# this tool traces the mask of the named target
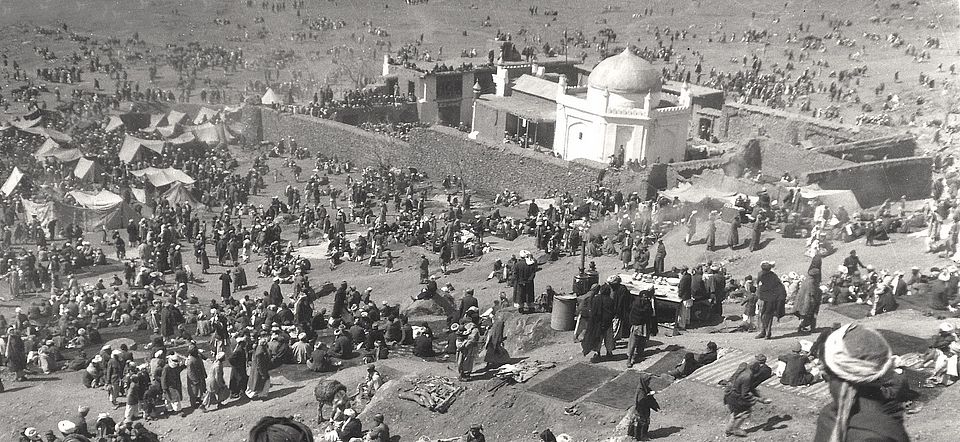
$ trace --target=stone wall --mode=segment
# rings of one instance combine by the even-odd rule
[[[832,145],[815,147],[811,150],[855,162],[873,161],[883,159],[905,158],[915,156],[917,147],[916,138],[908,133],[888,136]]]
[[[919,199],[928,197],[930,193],[931,181],[932,157],[911,157],[905,158],[859,163],[848,166],[805,173],[800,181],[806,184],[818,184],[821,188],[830,190],[841,189],[849,189],[853,191],[862,207],[871,207],[881,204],[887,199],[895,200],[904,195],[909,199]]]
[[[612,172],[582,164],[566,161],[527,149],[510,146],[504,149],[483,144],[469,139],[462,133],[452,128],[440,127],[414,129],[409,135],[409,142],[369,132],[342,123],[300,115],[283,114],[267,108],[261,108],[264,140],[277,140],[281,136],[293,137],[301,144],[339,158],[348,159],[360,166],[384,165],[417,168],[432,177],[454,174],[462,177],[467,187],[479,193],[489,195],[508,189],[520,192],[524,198],[540,197],[556,190],[582,195],[595,186],[602,174],[603,185],[628,193],[635,191],[647,196],[646,174],[628,171]]]
[[[808,116],[765,107],[736,103],[726,103],[722,110],[723,116],[717,121],[718,127],[714,131],[723,141],[744,142],[758,136],[765,136],[777,141],[792,145],[798,144],[804,140],[809,140],[814,145],[828,145],[847,142],[868,137],[875,137],[883,135],[878,130],[819,119]]]

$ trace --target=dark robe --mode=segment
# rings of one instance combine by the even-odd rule
[[[227,299],[231,297],[231,277],[229,273],[224,273],[220,275],[221,285],[221,299]]]
[[[613,299],[609,295],[603,294],[597,294],[590,299],[590,316],[581,345],[583,355],[586,355],[593,351],[595,351],[609,329],[615,316],[615,304]]]
[[[731,223],[727,241],[728,246],[732,248],[738,246],[740,242],[739,235],[739,229],[740,225],[739,218],[735,218]]]
[[[279,283],[276,281],[274,281],[270,288],[268,304],[272,305],[279,306],[283,303],[283,297]]]
[[[258,345],[251,358],[250,372],[247,387],[248,391],[260,392],[270,384],[270,371],[271,358],[268,351],[267,345]]]
[[[242,346],[232,353],[228,359],[231,367],[231,371],[229,383],[229,388],[232,396],[237,396],[243,393],[247,383],[248,379],[246,368],[247,360],[247,352]]]

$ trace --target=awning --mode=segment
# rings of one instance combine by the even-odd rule
[[[174,168],[158,169],[159,168],[148,167],[148,168],[130,172],[137,177],[145,177],[154,187],[159,187],[178,182],[185,184],[194,184],[195,180],[182,171]]]
[[[477,105],[485,106],[503,111],[521,118],[527,119],[536,123],[547,122],[556,122],[556,103],[548,100],[522,95],[515,95],[508,97],[498,97],[494,96],[484,97],[476,101]]]
[[[65,149],[52,139],[48,138],[41,146],[34,155],[40,162],[48,158],[54,158],[61,162],[69,162],[74,161],[82,157],[80,150],[75,148]]]
[[[95,194],[77,190],[66,193],[76,200],[77,204],[85,208],[98,210],[108,208],[117,205],[123,201],[122,197],[107,190],[102,190]]]

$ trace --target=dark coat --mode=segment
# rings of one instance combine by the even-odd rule
[[[909,442],[910,439],[904,427],[902,418],[885,411],[885,404],[879,400],[865,397],[859,393],[846,424],[846,441],[895,442]],[[829,442],[837,417],[837,405],[835,401],[821,409],[813,442]],[[838,382],[831,382],[831,392],[839,388]]]
[[[688,273],[684,272],[680,277],[678,288],[678,295],[680,299],[684,300],[692,298],[692,276]]]
[[[795,311],[798,315],[809,316],[814,316],[818,314],[822,299],[823,292],[820,288],[820,282],[818,277],[807,276],[802,282],[798,292],[795,304]]]
[[[763,302],[763,306],[761,314],[769,314],[776,315],[778,318],[784,316],[784,312],[786,299],[786,289],[776,274],[771,271],[761,271],[757,278],[757,294],[758,300]]]

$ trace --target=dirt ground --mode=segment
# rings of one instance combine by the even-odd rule
[[[343,45],[354,48],[372,78],[378,70],[382,49],[374,51],[377,38],[366,32],[365,19],[386,30],[393,48],[423,37],[423,47],[449,55],[474,47],[483,53],[498,30],[513,33],[515,42],[556,41],[564,30],[582,30],[587,37],[608,26],[619,32],[617,44],[651,45],[653,27],[685,28],[699,37],[686,40],[688,55],[699,50],[719,70],[740,69],[728,59],[765,50],[765,63],[784,62],[785,36],[803,21],[822,34],[830,31],[820,17],[852,19],[849,35],[897,32],[919,47],[927,36],[940,37],[943,48],[930,51],[931,60],[915,64],[902,51],[869,41],[859,63],[847,59],[852,50],[831,45],[822,56],[835,69],[869,66],[861,87],[862,102],[878,103],[871,91],[880,82],[905,99],[894,115],[940,118],[956,104],[956,81],[946,68],[957,60],[957,3],[941,0],[920,2],[918,7],[858,0],[847,2],[791,1],[784,8],[757,0],[678,2],[673,11],[659,2],[564,2],[434,1],[425,5],[360,1],[307,1],[303,16],[346,20],[346,28],[321,32],[320,42],[291,42],[290,32],[303,30],[292,8],[277,14],[241,2],[144,0],[138,2],[26,0],[0,1],[0,51],[32,72],[43,63],[33,47],[46,47],[64,56],[78,49],[73,41],[36,35],[34,26],[54,27],[61,21],[80,34],[127,39],[136,31],[147,42],[142,61],[128,63],[133,77],[147,87],[146,71],[166,43],[195,41],[244,49],[250,68],[235,74],[203,73],[212,79],[225,81],[238,96],[248,80],[261,79],[275,49],[293,49],[298,56],[280,74],[287,81],[296,70],[320,84],[338,81],[327,50]],[[594,441],[615,435],[624,411],[582,402],[580,415],[568,416],[561,411],[570,405],[526,390],[553,373],[545,372],[525,385],[505,388],[490,398],[482,380],[467,384],[468,392],[445,414],[432,414],[409,402],[397,400],[391,386],[377,396],[362,417],[366,426],[371,412],[382,412],[403,442],[416,440],[418,436],[452,437],[463,433],[472,421],[484,423],[490,441],[536,440],[532,432],[548,428],[567,433],[579,441]],[[273,396],[266,402],[231,404],[219,411],[165,419],[147,424],[167,440],[242,440],[258,415],[299,415],[312,423],[316,408],[311,387],[318,381],[283,369],[290,376],[274,376]],[[15,431],[28,425],[50,430],[82,404],[91,406],[91,415],[112,410],[103,391],[82,388],[78,373],[59,372],[22,383],[7,382],[0,422],[0,441],[13,440]],[[655,415],[652,427],[658,440],[720,440],[725,416],[718,387],[681,381],[663,390],[659,396],[665,412]],[[801,271],[807,267],[802,241],[776,238],[758,253],[722,249],[707,253],[703,246],[683,247],[681,231],[667,235],[667,266],[724,260],[733,275],[755,274],[761,260],[776,260],[778,272]],[[374,298],[407,305],[419,289],[415,260],[421,248],[395,250],[397,272],[387,275],[358,263],[346,263],[332,273],[319,261],[310,276],[315,282],[345,280],[358,287],[374,286]],[[751,419],[751,441],[810,440],[820,402],[771,390],[772,405],[760,407]],[[824,269],[833,269],[854,248],[866,263],[889,269],[948,264],[943,260],[923,252],[923,238],[895,235],[889,243],[867,248],[862,240],[839,245],[836,253],[824,259]],[[533,245],[529,237],[510,242],[493,239],[494,251],[479,261],[453,265],[454,273],[441,279],[461,290],[473,288],[484,307],[509,287],[485,279],[495,258],[504,258]],[[960,430],[960,423],[952,418],[960,392],[953,386],[906,421],[913,441],[947,441]],[[748,334],[709,332],[715,328],[703,328],[672,338],[662,338],[656,350],[672,344],[699,350],[711,339],[721,346],[773,356],[787,352],[797,342],[792,337],[760,342]],[[570,332],[548,334],[539,347],[512,356],[558,362],[556,371],[583,360]],[[923,338],[932,334],[939,321],[910,310],[863,320],[871,326]],[[537,276],[537,287],[552,286],[561,292],[569,290],[580,259],[567,257],[546,266]],[[391,379],[415,373],[455,373],[451,364],[392,357],[380,364]],[[769,29],[778,36],[769,47],[743,43],[706,43],[704,36],[749,29]],[[218,295],[220,267],[214,266],[206,281],[189,287],[204,303]],[[254,287],[239,293],[257,296],[270,284],[255,277],[256,260],[245,267]],[[178,79],[170,68],[161,64],[157,86],[172,89]],[[332,376],[347,385],[355,385],[364,373],[353,367]],[[620,269],[616,258],[596,258],[597,267],[604,276]],[[938,85],[933,91],[918,88],[916,78],[922,72],[932,74]],[[789,316],[773,328],[777,336],[789,335],[797,323]],[[820,324],[850,321],[827,308],[821,315]],[[256,199],[264,203],[289,183],[285,178]],[[526,12],[531,7],[560,10],[556,18]],[[115,271],[107,268],[83,275],[82,284]],[[0,301],[0,312],[9,318],[18,301]],[[249,167],[251,152],[236,151],[242,170]],[[850,102],[843,107],[848,123],[860,110]],[[652,6],[654,15],[635,19],[630,14]],[[104,333],[107,338],[131,335],[128,330],[113,329]],[[626,368],[622,360],[602,364],[620,371]],[[873,15],[891,18],[889,24],[868,22]],[[656,353],[635,368],[642,369],[658,361]],[[2,92],[22,84],[4,78]],[[213,25],[214,18],[231,20],[231,26]],[[269,31],[263,40],[253,36],[261,27]],[[588,49],[588,66],[596,62],[596,53]],[[730,304],[725,311],[738,314],[739,306]],[[895,71],[900,71],[901,84],[891,81]],[[329,306],[331,299],[320,299],[316,307]],[[492,27],[479,26],[489,14]],[[92,88],[92,77],[77,87]],[[293,238],[293,229],[287,227],[283,238]],[[270,167],[280,167],[281,159],[272,159]],[[920,141],[929,141],[930,132],[925,130]],[[264,24],[254,24],[254,18],[263,15]],[[9,112],[20,111],[16,102]],[[920,95],[928,101],[915,104]],[[313,165],[303,160],[305,171]]]
[[[617,426],[625,411],[585,402],[580,404],[581,415],[569,416],[562,412],[569,404],[526,390],[553,374],[549,370],[523,385],[504,388],[493,397],[486,393],[484,380],[467,383],[467,390],[446,414],[435,414],[395,397],[393,389],[382,392],[363,415],[365,425],[374,411],[384,413],[401,440],[411,441],[422,435],[433,437],[456,437],[472,422],[483,422],[491,441],[532,440],[532,431],[548,428],[569,433],[577,440],[592,441],[618,435]],[[312,390],[317,379],[303,372],[303,367],[285,367],[274,376],[273,396],[266,402],[232,404],[221,410],[149,422],[149,426],[174,441],[201,434],[210,439],[241,440],[259,415],[299,415],[312,424],[316,411]],[[50,375],[38,375],[23,383],[7,382],[8,392],[3,394],[5,404],[23,413],[0,413],[0,426],[10,429],[26,427],[53,428],[58,420],[73,414],[78,404],[91,405],[92,413],[111,412],[105,392],[81,387],[79,373],[56,372]],[[659,396],[665,412],[655,415],[653,427],[664,440],[713,440],[721,436],[725,414],[718,387],[683,381],[664,389]],[[775,237],[761,252],[729,251],[706,253],[703,246],[683,246],[679,230],[667,235],[668,266],[724,259],[733,276],[757,273],[760,259],[775,259],[780,272],[805,269],[809,259],[802,255],[803,241]],[[394,265],[401,271],[386,275],[361,263],[345,263],[332,272],[319,261],[310,275],[314,281],[346,281],[358,287],[374,286],[374,297],[407,306],[419,288],[415,260],[422,248],[395,249],[401,257]],[[645,361],[634,368],[643,370],[657,361],[665,347],[673,344],[698,351],[711,339],[721,347],[766,354],[772,359],[794,347],[796,319],[788,316],[774,327],[778,340],[758,341],[746,333],[710,333],[733,322],[693,330],[678,337],[661,337]],[[810,440],[820,402],[777,391],[768,392],[774,403],[760,408],[753,418],[751,440]],[[896,234],[888,244],[866,248],[861,241],[838,245],[840,250],[824,259],[824,269],[835,268],[850,249],[856,249],[864,262],[895,270],[910,265],[929,266],[946,264],[943,260],[921,253],[922,239]],[[458,292],[473,287],[482,305],[490,305],[502,290],[510,294],[507,286],[485,280],[495,258],[506,259],[518,250],[533,247],[531,238],[521,238],[513,242],[492,239],[494,251],[477,262],[465,262],[452,266],[451,274],[440,278],[440,284],[451,282]],[[584,359],[570,332],[543,331],[533,348],[510,356],[557,362],[554,372]],[[937,419],[959,395],[953,386],[918,414],[909,416],[907,426],[915,440],[941,440],[943,427],[960,424]],[[922,338],[932,335],[939,321],[913,311],[903,311],[863,320],[871,326]],[[399,357],[379,363],[391,379],[418,373],[455,375],[454,364]],[[537,286],[551,285],[559,291],[569,291],[580,258],[566,257],[545,266],[538,274]],[[189,287],[204,303],[218,295],[217,274],[224,269],[215,265],[204,282]],[[254,277],[259,258],[245,267],[254,287],[237,294],[256,296],[267,287],[268,281]],[[356,385],[364,374],[356,366],[332,375],[346,385]],[[618,271],[620,264],[613,256],[595,259],[602,276]],[[820,315],[821,325],[851,320],[828,309]],[[81,283],[94,283],[97,276],[111,274],[108,267],[82,276]],[[17,303],[7,299],[0,304],[0,312],[9,317]],[[266,195],[278,194],[287,182],[270,183]],[[625,369],[625,363],[621,360],[601,363],[620,372]],[[130,335],[127,330],[108,329],[104,338]],[[741,313],[738,304],[724,306],[728,316]],[[550,320],[545,316],[538,322],[534,315],[523,320],[537,322],[545,329]],[[513,333],[507,346],[515,349],[521,337]],[[330,297],[318,299],[316,307],[330,307]],[[247,159],[250,153],[237,150],[236,156]],[[271,167],[279,167],[281,159],[271,159]],[[344,176],[335,176],[334,185],[342,184]],[[293,231],[287,228],[283,238],[292,238]],[[0,439],[6,441],[11,432],[3,432]],[[439,210],[439,202],[427,209]],[[146,337],[132,336],[143,343]]]

